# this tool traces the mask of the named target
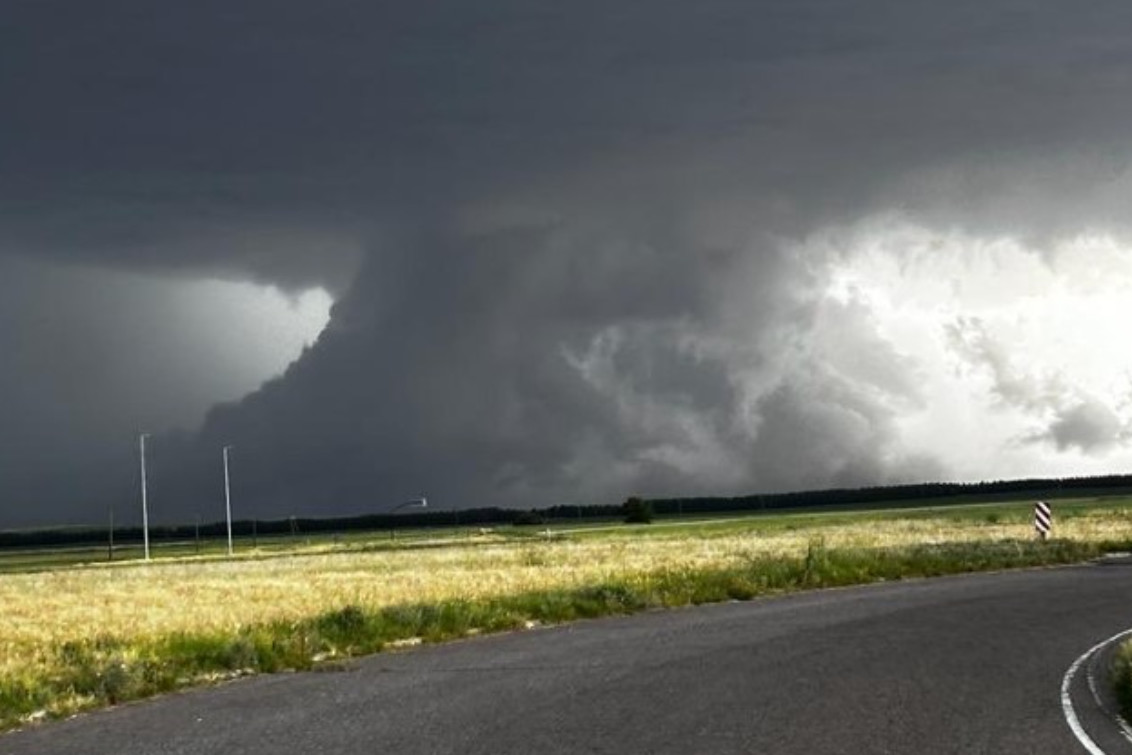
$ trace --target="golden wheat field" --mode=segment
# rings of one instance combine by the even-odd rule
[[[57,650],[63,643],[109,636],[133,640],[204,631],[227,630],[278,619],[297,620],[349,605],[371,608],[455,598],[479,598],[576,585],[664,569],[725,566],[751,557],[800,554],[818,537],[828,547],[893,547],[915,544],[1032,538],[1030,524],[1020,515],[1001,525],[994,520],[887,516],[856,521],[799,518],[794,525],[763,528],[745,521],[737,527],[650,529],[626,528],[600,533],[561,533],[548,537],[516,539],[488,530],[435,546],[372,550],[311,551],[276,557],[135,562],[0,576],[0,675],[10,678],[44,675],[58,660]],[[1130,518],[1121,508],[1082,513],[1058,525],[1058,537],[1086,541],[1109,540],[1128,536]]]

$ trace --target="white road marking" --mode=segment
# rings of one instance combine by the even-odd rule
[[[1107,755],[1088,735],[1081,724],[1074,709],[1070,694],[1070,687],[1074,677],[1082,665],[1094,654],[1108,645],[1132,634],[1132,629],[1128,629],[1113,636],[1095,645],[1075,660],[1065,674],[1061,687],[1061,701],[1064,715],[1071,730],[1085,749],[1092,755]],[[1091,672],[1089,672],[1088,679],[1090,688],[1099,703],[1099,698]],[[1119,725],[1125,737],[1129,737],[1128,727],[1122,720],[1118,718]]]

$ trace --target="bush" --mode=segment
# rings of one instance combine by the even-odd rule
[[[651,523],[653,516],[653,509],[651,503],[638,497],[631,497],[626,500],[622,506],[622,510],[625,523],[637,523],[646,524]]]
[[[1127,719],[1132,716],[1132,642],[1125,642],[1117,651],[1113,659],[1111,670],[1111,679],[1122,714]]]

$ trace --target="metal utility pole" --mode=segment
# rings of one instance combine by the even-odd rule
[[[146,478],[146,443],[147,433],[141,433],[139,437],[141,488],[143,527],[144,559],[150,561],[150,550],[148,526],[147,479]]]
[[[224,474],[224,482],[227,528],[227,544],[229,557],[233,555],[233,547],[232,524],[230,492],[229,459],[229,453],[232,445],[225,445],[222,450]]]

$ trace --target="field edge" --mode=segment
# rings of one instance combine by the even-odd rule
[[[275,621],[243,627],[237,632],[178,633],[139,642],[104,635],[89,641],[66,642],[54,648],[65,669],[48,678],[0,679],[0,732],[129,701],[252,674],[331,667],[345,659],[376,653],[388,648],[423,642],[438,642],[470,636],[650,610],[754,598],[807,590],[954,574],[1079,563],[1131,547],[1128,541],[1089,542],[1016,540],[944,543],[881,548],[828,548],[816,539],[802,555],[785,557],[755,556],[733,566],[705,568],[668,567],[567,588],[548,589],[472,600],[455,599],[372,608],[350,604],[298,621]],[[1129,648],[1127,687],[1132,694],[1132,652]]]

